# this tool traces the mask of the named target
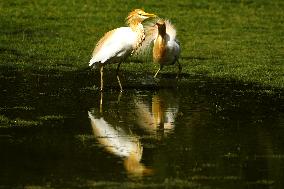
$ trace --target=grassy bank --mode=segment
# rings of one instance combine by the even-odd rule
[[[149,12],[153,12],[162,17],[169,18],[175,24],[178,31],[178,37],[182,47],[182,56],[181,63],[183,67],[183,73],[194,75],[200,75],[213,78],[231,79],[247,83],[254,83],[265,87],[284,88],[284,2],[280,0],[267,1],[263,0],[256,1],[250,0],[214,1],[192,1],[183,0],[174,2],[169,0],[161,1],[133,1],[125,3],[125,1],[98,0],[72,1],[41,0],[41,1],[17,0],[13,1],[0,1],[0,66],[10,66],[21,69],[33,68],[38,69],[78,70],[86,68],[96,42],[107,30],[125,25],[124,20],[128,12],[134,8],[143,8]],[[138,65],[143,72],[155,72],[158,67],[149,63]],[[135,72],[137,66],[133,64],[121,66],[124,70]],[[176,68],[164,68],[163,73],[174,73]]]

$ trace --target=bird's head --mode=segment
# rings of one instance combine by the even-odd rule
[[[156,14],[148,13],[140,9],[136,9],[134,10],[129,13],[127,18],[126,19],[126,20],[129,25],[133,24],[137,24],[140,23],[149,18],[153,18],[158,16],[154,15]]]
[[[166,25],[164,20],[163,19],[159,19],[156,23],[156,25],[158,28],[159,33],[162,34],[166,34]]]

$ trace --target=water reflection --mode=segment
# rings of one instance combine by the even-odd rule
[[[178,112],[178,99],[173,93],[167,92],[162,90],[157,92],[151,96],[151,100],[148,100],[142,97],[137,97],[134,99],[135,109],[135,113],[137,117],[137,124],[151,134],[155,134],[156,132],[158,138],[166,136],[173,131],[175,126],[174,122]]]
[[[98,142],[110,153],[123,159],[124,166],[127,172],[132,176],[141,176],[147,174],[151,174],[152,170],[146,167],[140,162],[142,157],[143,151],[143,146],[142,146],[138,136],[132,133],[131,130],[127,130],[120,126],[118,120],[115,125],[115,126],[106,121],[106,120],[103,116],[95,117],[97,116],[89,111],[88,115],[90,119],[93,132],[96,137]],[[100,103],[100,112],[102,112],[102,97]]]
[[[178,98],[171,92],[162,90],[154,93],[149,93],[149,95],[132,94],[131,96],[127,95],[128,100],[120,102],[120,99],[123,98],[123,93],[115,94],[108,94],[99,93],[99,108],[94,108],[90,111],[88,111],[88,116],[91,122],[92,130],[99,144],[108,152],[122,159],[123,161],[124,167],[128,174],[132,176],[142,176],[152,174],[153,170],[147,167],[141,162],[143,153],[143,145],[141,142],[140,138],[145,136],[145,132],[142,133],[136,132],[135,127],[131,127],[131,125],[138,125],[142,130],[146,131],[146,134],[160,140],[166,137],[171,133],[173,133],[175,125],[174,122],[178,112]],[[113,99],[116,97],[117,95],[117,99]],[[125,107],[129,107],[126,110]]]

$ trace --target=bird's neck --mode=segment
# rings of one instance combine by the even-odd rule
[[[132,53],[134,53],[142,44],[142,43],[145,39],[145,34],[143,26],[141,23],[142,22],[133,22],[129,24],[129,25],[133,32],[137,33],[137,41],[135,45],[134,44]]]
[[[138,25],[142,25],[140,21],[136,20],[132,19],[134,20],[130,20],[129,19],[128,24],[133,31],[135,31],[136,28],[140,26]]]
[[[166,42],[166,35],[162,34],[159,33],[156,39],[156,43],[160,45],[161,46],[165,46]]]
[[[163,61],[163,58],[166,52],[166,41],[165,37],[164,37],[159,34],[155,40],[153,48],[153,54],[154,62],[155,62],[159,63]]]
[[[167,37],[166,36],[166,31],[164,30],[159,30],[158,33],[158,35],[162,37],[163,38]]]

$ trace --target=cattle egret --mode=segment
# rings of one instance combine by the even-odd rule
[[[165,20],[161,19],[156,22],[156,25],[158,32],[156,39],[154,40],[153,53],[153,57],[154,63],[156,63],[160,64],[160,67],[154,76],[155,79],[158,73],[161,69],[162,69],[164,65],[172,65],[176,63],[177,61],[178,65],[179,71],[177,75],[177,78],[182,68],[178,60],[179,58],[180,52],[180,48],[179,43],[176,38],[176,30],[172,24],[167,20]]]
[[[144,29],[142,23],[145,20],[149,18],[156,17],[156,15],[154,14],[147,13],[140,9],[136,9],[130,12],[126,20],[129,27],[123,27],[117,28],[106,33],[98,42],[93,52],[92,57],[88,66],[99,65],[100,69],[101,81],[101,86],[100,90],[103,91],[103,69],[105,64],[119,63],[116,70],[116,74],[119,86],[121,91],[123,90],[118,74],[120,65],[127,57],[135,52],[139,47],[142,43],[145,38],[145,34]]]

